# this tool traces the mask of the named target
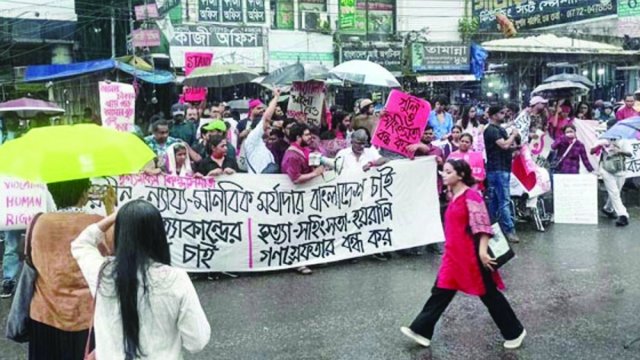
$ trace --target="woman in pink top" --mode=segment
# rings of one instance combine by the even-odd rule
[[[484,188],[484,181],[486,178],[486,174],[483,153],[471,150],[473,145],[474,140],[472,135],[468,133],[463,133],[459,139],[459,149],[449,155],[448,159],[460,159],[466,161],[470,166],[472,170],[472,175],[476,182],[473,188],[483,192]]]
[[[573,119],[571,115],[572,110],[571,105],[566,102],[561,104],[558,108],[555,116],[551,117],[549,127],[549,132],[551,136],[554,140],[559,138],[563,136],[564,134],[563,130],[565,126],[573,124]]]
[[[450,159],[445,163],[442,174],[444,182],[451,190],[453,197],[447,208],[445,216],[445,251],[435,284],[430,297],[419,314],[409,327],[402,327],[401,331],[417,343],[428,348],[430,344],[436,324],[458,290],[470,295],[479,296],[506,340],[502,346],[511,349],[519,348],[527,333],[504,296],[498,289],[504,288],[501,276],[492,268],[497,262],[488,254],[488,245],[492,232],[491,222],[482,196],[470,187],[474,182],[469,165],[465,161]]]

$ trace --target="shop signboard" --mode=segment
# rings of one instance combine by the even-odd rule
[[[393,34],[395,18],[394,16],[395,4],[395,0],[340,0],[339,18],[340,29],[341,33],[345,34],[362,35],[373,35],[374,39],[378,35],[388,35]]]
[[[378,45],[372,48],[362,47],[364,46],[348,47],[341,47],[341,61],[344,62],[352,60],[367,60],[378,64],[384,67],[391,72],[402,72],[402,45],[399,43],[388,43],[390,44]]]
[[[294,7],[293,0],[277,0],[276,8],[276,24],[278,29],[283,29],[294,30]]]
[[[458,43],[412,43],[412,68],[414,72],[437,71],[470,71],[470,55],[469,51],[470,47],[468,44]]]
[[[479,19],[481,31],[496,31],[496,15],[501,13],[511,19],[518,30],[532,29],[593,19],[605,16],[614,15],[618,9],[617,2],[627,2],[630,0],[472,0],[473,16]]]
[[[246,0],[247,4],[247,11],[246,15],[247,23],[264,23],[266,19],[266,15],[265,2],[267,0]]]
[[[132,34],[132,38],[133,46],[137,48],[141,48],[150,47],[160,46],[161,42],[161,35],[159,29],[135,29]]]
[[[221,17],[219,4],[219,0],[198,0],[198,20],[201,22],[219,22]]]
[[[226,22],[237,23],[243,22],[243,10],[244,12],[243,0],[221,0],[222,2],[221,13],[222,11],[222,22]]]
[[[216,63],[227,64],[238,64],[246,67],[264,70],[264,36],[262,27],[228,26],[209,24],[200,24],[198,25],[184,25],[176,26],[170,39],[170,56],[175,67],[184,67],[185,52],[206,52],[215,53]]]

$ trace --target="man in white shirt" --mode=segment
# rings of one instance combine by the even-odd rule
[[[278,173],[279,169],[279,165],[275,163],[274,157],[271,151],[267,148],[266,142],[271,123],[271,120],[275,111],[280,93],[279,89],[273,90],[273,97],[268,107],[265,111],[262,118],[253,130],[252,129],[243,144],[247,162],[247,169],[249,173],[257,174],[264,173]]]
[[[341,150],[337,153],[336,157],[344,159],[343,167],[344,171],[352,172],[353,171],[368,171],[371,167],[380,166],[386,163],[388,160],[380,155],[377,149],[372,147],[368,147],[369,143],[369,137],[366,131],[362,129],[359,129],[354,132],[351,137],[351,147]]]

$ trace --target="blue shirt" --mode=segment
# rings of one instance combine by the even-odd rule
[[[444,116],[445,118],[443,123],[439,122],[435,109],[430,114],[428,120],[428,125],[432,127],[435,136],[437,140],[441,139],[452,131],[454,124],[452,116],[448,112],[444,112]]]

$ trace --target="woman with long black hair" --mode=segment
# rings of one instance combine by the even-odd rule
[[[116,213],[86,228],[72,243],[71,250],[88,284],[95,301],[94,325],[96,349],[96,357],[101,360],[110,359],[182,359],[181,351],[183,347],[190,352],[200,352],[210,340],[210,327],[195,290],[186,272],[170,266],[170,252],[160,212],[151,204],[143,200],[136,200],[126,204]],[[104,258],[98,250],[96,245],[104,239],[105,233],[114,224],[115,258]],[[106,260],[106,266],[101,270]]]
[[[435,325],[458,291],[480,297],[506,341],[502,345],[509,350],[520,347],[527,333],[504,296],[498,289],[504,288],[501,277],[494,268],[496,261],[489,254],[488,247],[489,239],[493,234],[490,219],[482,195],[470,187],[475,183],[470,166],[463,160],[450,159],[444,165],[442,175],[444,184],[448,186],[453,196],[446,210],[444,227],[445,233],[445,252],[431,295],[421,311],[409,327],[401,327],[402,333],[420,345],[430,347]]]

